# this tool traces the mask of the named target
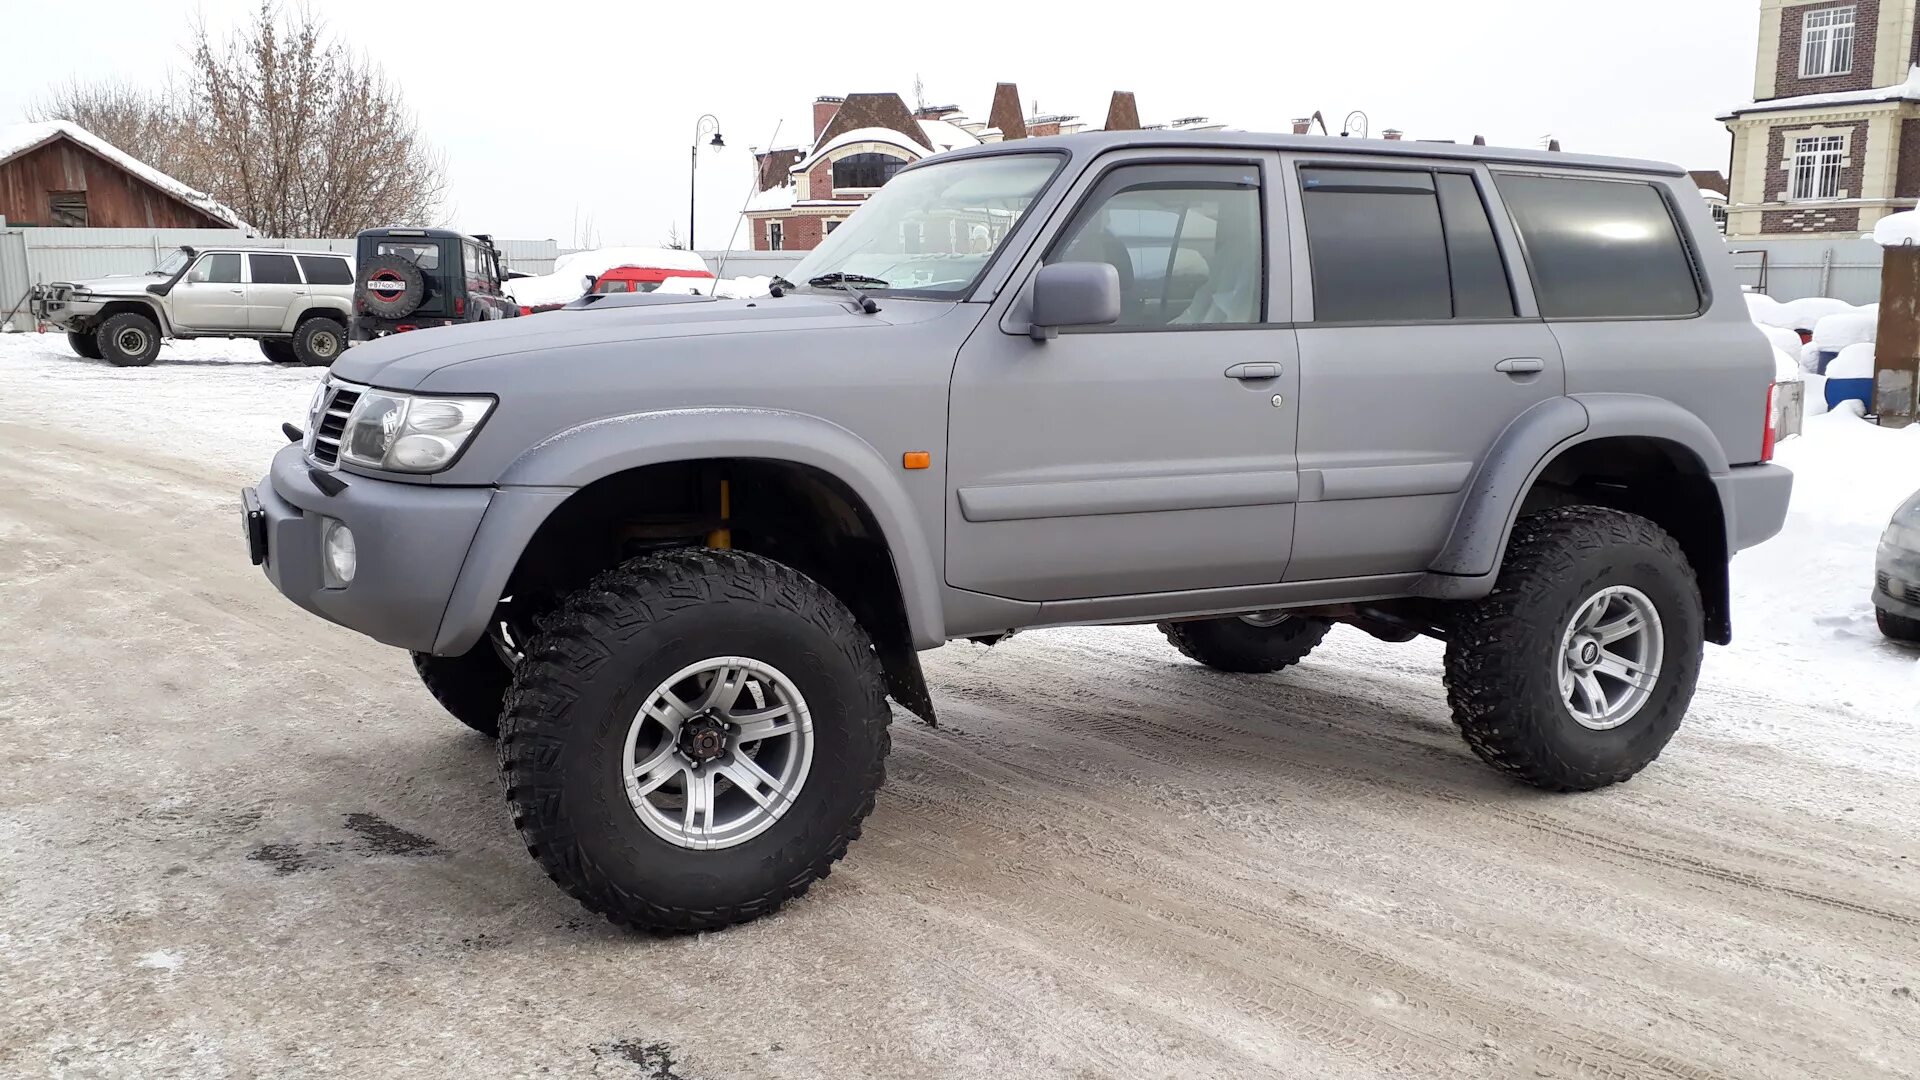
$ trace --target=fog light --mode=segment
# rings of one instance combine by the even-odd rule
[[[344,523],[326,518],[323,530],[323,558],[328,587],[345,587],[353,581],[357,568],[357,550],[352,532]]]

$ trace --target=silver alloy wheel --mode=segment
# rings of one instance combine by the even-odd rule
[[[1574,720],[1592,730],[1611,730],[1631,720],[1647,704],[1659,680],[1664,656],[1664,630],[1658,611],[1646,594],[1629,586],[1610,586],[1598,592],[1581,605],[1563,633],[1559,656],[1559,681],[1563,699]]]
[[[1269,628],[1277,626],[1289,620],[1294,617],[1284,612],[1274,611],[1240,615],[1240,621],[1248,625],[1258,628]]]
[[[786,813],[806,783],[814,750],[810,712],[795,685],[773,666],[746,657],[728,656],[704,660],[681,669],[652,690],[627,732],[621,766],[626,793],[637,817],[652,833],[680,847],[709,851],[740,844],[767,830]]]
[[[149,337],[145,331],[137,327],[130,326],[122,329],[116,339],[116,343],[123,353],[130,356],[137,356],[143,354],[149,343]]]

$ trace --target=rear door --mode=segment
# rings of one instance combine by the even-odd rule
[[[1565,392],[1561,355],[1554,336],[1538,316],[1512,231],[1485,169],[1469,163],[1299,156],[1288,162],[1296,252],[1306,252],[1306,267],[1295,278],[1295,309],[1301,312],[1299,460],[1301,495],[1289,581],[1410,573],[1425,570],[1446,541],[1476,466],[1508,424],[1530,407]]]
[[[247,284],[244,279],[242,254],[230,252],[213,252],[201,255],[171,292],[168,299],[172,319],[180,327],[197,330],[243,330],[248,327]]]
[[[1279,207],[1262,189],[1278,158],[1264,153],[1168,155],[1160,152],[1117,155],[1079,180],[1060,213],[1071,214],[1045,250],[1045,262],[1103,261],[1116,267],[1124,311],[1115,325],[1066,329],[1039,343],[989,318],[960,351],[952,383],[949,439],[948,582],[959,588],[1018,600],[1051,601],[1264,584],[1282,580],[1293,530],[1296,361],[1293,330],[1286,325],[1285,261],[1270,258],[1269,238],[1285,235]],[[1035,252],[1016,271],[1017,282],[1029,281],[1041,260]]]
[[[250,278],[247,295],[250,328],[257,331],[277,331],[290,328],[290,313],[296,302],[304,298],[306,290],[296,259],[292,254],[252,252],[247,255]]]

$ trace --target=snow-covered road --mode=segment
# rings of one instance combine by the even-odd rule
[[[171,345],[152,368],[123,370],[73,357],[58,336],[0,338],[0,792],[0,1074],[264,1073],[735,1076],[1916,1076],[1920,1060],[1920,658],[1879,639],[1867,599],[1873,544],[1894,504],[1920,485],[1920,430],[1888,433],[1843,413],[1817,418],[1778,457],[1800,475],[1786,533],[1735,562],[1736,645],[1710,651],[1691,719],[1661,761],[1628,786],[1554,798],[1510,785],[1474,760],[1451,730],[1432,642],[1390,646],[1341,629],[1301,669],[1271,680],[1218,675],[1184,662],[1149,629],[1074,629],[1026,634],[994,650],[954,645],[926,657],[944,727],[897,721],[889,784],[863,838],[833,877],[778,916],[718,936],[632,939],[589,919],[537,872],[504,817],[489,746],[437,711],[401,655],[297,612],[241,555],[233,502],[298,420],[319,372],[269,367],[248,344]]]

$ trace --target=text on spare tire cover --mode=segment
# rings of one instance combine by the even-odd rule
[[[369,291],[386,296],[397,295],[406,291],[406,283],[395,271],[381,270],[370,275],[366,286]]]

